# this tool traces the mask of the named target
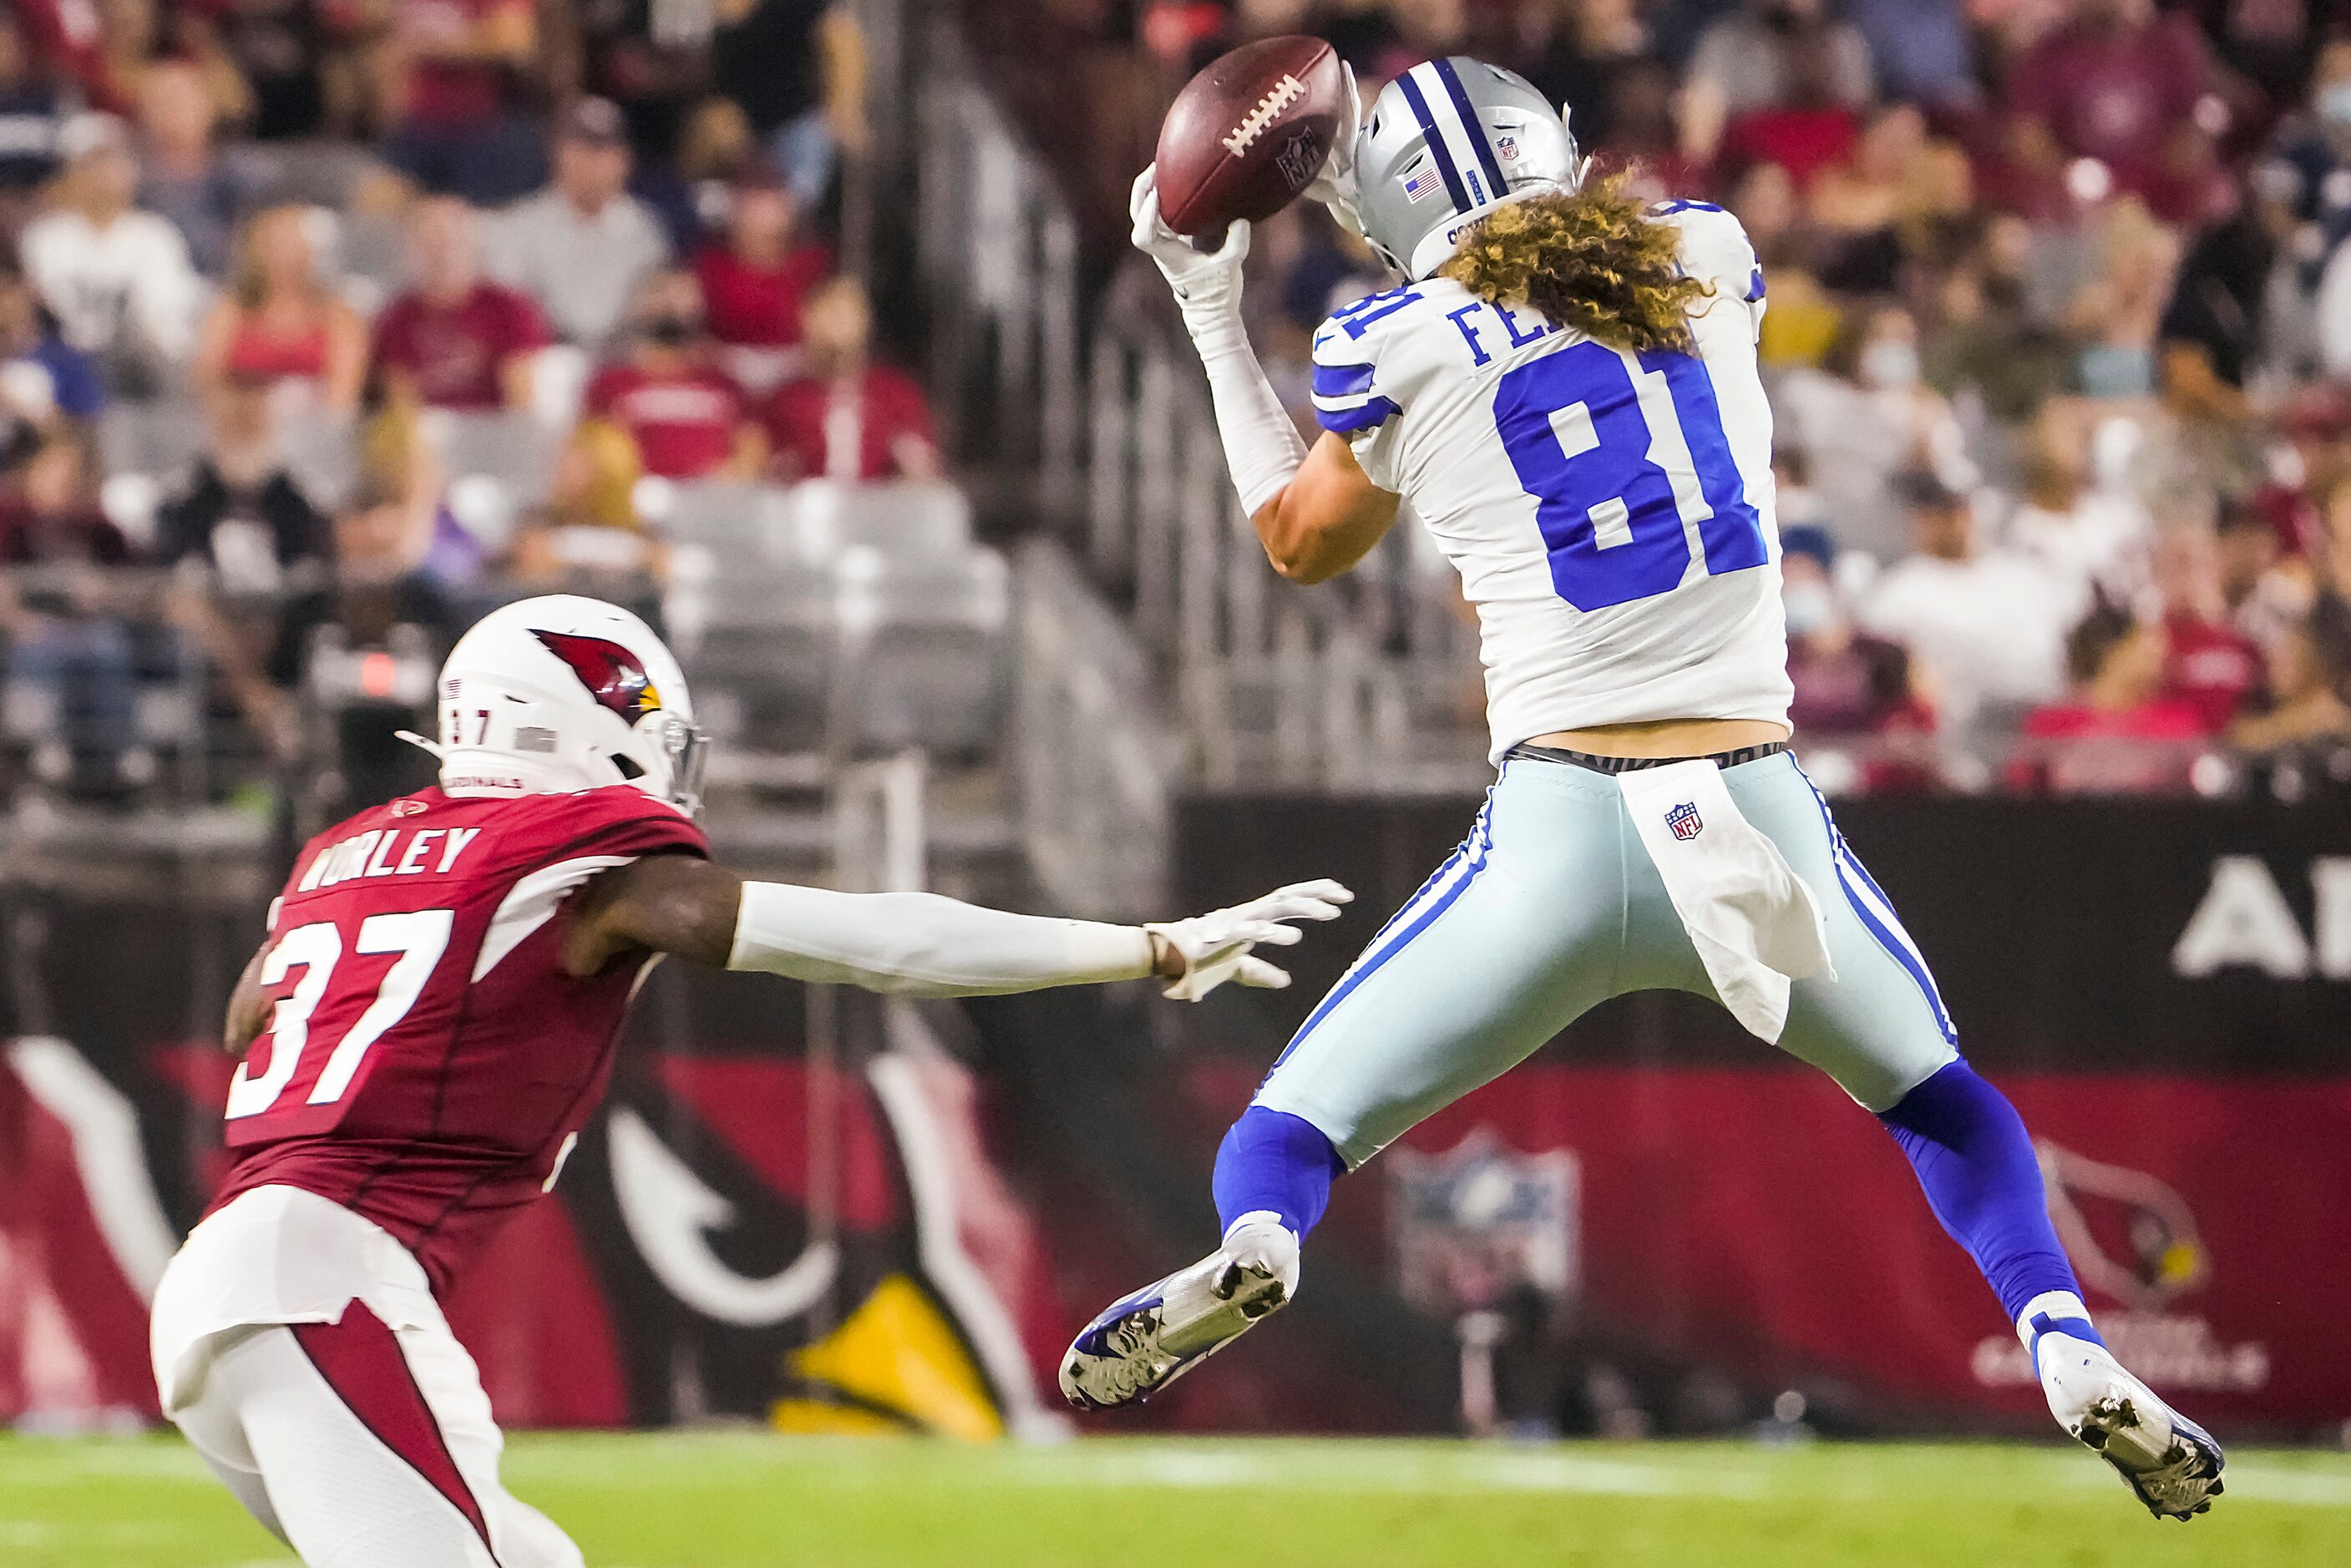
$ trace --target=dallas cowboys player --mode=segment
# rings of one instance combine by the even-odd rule
[[[1831,1074],[1903,1147],[1942,1225],[1974,1257],[2033,1359],[2056,1419],[2110,1462],[2158,1517],[2202,1513],[2221,1489],[2220,1447],[2116,1362],[2093,1325],[2048,1215],[2033,1147],[2011,1104],[1967,1064],[1923,960],[1786,748],[1791,730],[1767,406],[1754,355],[1765,280],[1737,219],[1704,202],[1643,208],[1608,180],[1590,183],[1563,117],[1510,72],[1459,57],[1419,64],[1384,89],[1366,125],[1311,188],[1406,281],[1334,313],[1315,337],[1313,401],[1325,433],[1307,451],[1255,361],[1238,309],[1246,224],[1202,254],[1162,223],[1151,170],[1135,184],[1135,241],[1166,274],[1207,371],[1229,468],[1275,568],[1309,584],[1353,567],[1389,529],[1406,497],[1457,567],[1480,618],[1497,780],[1467,838],[1306,1019],[1221,1147],[1213,1183],[1225,1236],[1206,1258],[1110,1306],[1071,1346],[1061,1379],[1081,1407],[1121,1406],[1165,1385],[1295,1294],[1301,1240],[1323,1213],[1331,1185],[1434,1110],[1511,1067],[1593,1005],[1628,990],[1667,986],[1719,998],[1750,1031]]]

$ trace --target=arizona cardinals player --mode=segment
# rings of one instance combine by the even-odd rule
[[[977,994],[1158,976],[1171,997],[1197,998],[1226,980],[1278,987],[1289,977],[1250,950],[1300,940],[1292,921],[1330,919],[1351,895],[1329,881],[1300,885],[1228,910],[1142,929],[1014,915],[922,894],[852,895],[743,879],[715,864],[695,817],[702,748],[684,680],[669,651],[637,617],[593,599],[551,596],[496,610],[457,643],[439,680],[440,785],[366,811],[316,838],[301,855],[230,1003],[225,1044],[243,1059],[225,1104],[232,1166],[214,1204],[166,1272],[154,1302],[151,1345],[163,1408],[254,1515],[316,1568],[542,1568],[582,1563],[563,1532],[500,1486],[500,1438],[473,1362],[448,1329],[436,1298],[517,1210],[549,1189],[607,1086],[617,1033],[634,988],[659,956],[901,993]]]

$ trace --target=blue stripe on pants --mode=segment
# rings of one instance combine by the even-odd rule
[[[1846,900],[1858,919],[1882,947],[1910,976],[1928,1002],[1946,1042],[1957,1045],[1957,1029],[1921,957],[1904,933],[1878,915],[1877,908],[1891,911],[1891,903],[1847,846],[1817,785],[1804,774],[1830,839],[1834,863]]]
[[[1485,865],[1491,846],[1490,820],[1493,790],[1489,787],[1484,805],[1463,844],[1375,935],[1372,945],[1304,1022],[1267,1073],[1268,1080],[1328,1014],[1363,982],[1404,949],[1461,896]],[[1415,916],[1414,908],[1467,859],[1467,868],[1433,901]]]

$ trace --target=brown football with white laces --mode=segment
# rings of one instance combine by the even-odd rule
[[[1261,222],[1290,203],[1321,171],[1343,129],[1346,99],[1343,69],[1336,52],[1322,38],[1294,35],[1261,39],[1228,52],[1197,73],[1178,95],[1163,123],[1156,148],[1157,185],[1163,219],[1178,234],[1214,241],[1232,221]]]

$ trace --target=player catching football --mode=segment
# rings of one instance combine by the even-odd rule
[[[440,786],[359,814],[305,848],[230,1002],[226,1044],[244,1058],[225,1104],[232,1165],[213,1206],[165,1272],[152,1307],[152,1346],[162,1407],[246,1506],[315,1568],[552,1568],[582,1561],[560,1530],[501,1488],[499,1435],[472,1360],[449,1331],[436,1299],[515,1211],[549,1189],[603,1094],[629,999],[659,957],[904,993],[950,997],[1159,976],[1173,997],[1196,998],[1224,981],[1278,987],[1289,977],[1250,950],[1300,940],[1291,921],[1333,919],[1348,892],[1320,881],[1193,919],[1134,928],[1001,913],[925,894],[853,895],[744,879],[715,864],[695,817],[702,748],[685,684],[668,649],[634,615],[592,599],[552,596],[500,608],[462,638],[439,677]]]
[[[1406,498],[1452,561],[1480,618],[1497,781],[1467,838],[1309,1015],[1221,1146],[1213,1178],[1224,1239],[1206,1258],[1108,1307],[1067,1353],[1061,1381],[1080,1406],[1121,1406],[1164,1386],[1289,1300],[1298,1289],[1300,1242],[1323,1212],[1332,1184],[1437,1109],[1509,1069],[1599,1002],[1646,987],[1718,997],[1750,1032],[1832,1075],[1902,1146],[1938,1218],[1978,1263],[2030,1354],[2058,1422],[2109,1461],[2158,1516],[2199,1514],[2220,1490],[2220,1448],[2118,1364],[2094,1328],[2047,1211],[2034,1149],[2011,1104],[1966,1064],[1925,962],[1788,750],[1791,729],[1767,405],[1755,358],[1765,279],[1738,220],[1714,205],[1681,201],[1645,209],[1614,180],[1590,182],[1564,119],[1520,77],[1464,57],[1419,64],[1384,88],[1367,122],[1346,117],[1327,165],[1310,187],[1405,281],[1334,313],[1314,337],[1313,402],[1325,433],[1307,450],[1251,354],[1238,305],[1249,227],[1237,222],[1204,254],[1164,223],[1154,170],[1134,186],[1134,241],[1166,274],[1207,371],[1228,467],[1275,567],[1309,584],[1348,570],[1383,537]]]

